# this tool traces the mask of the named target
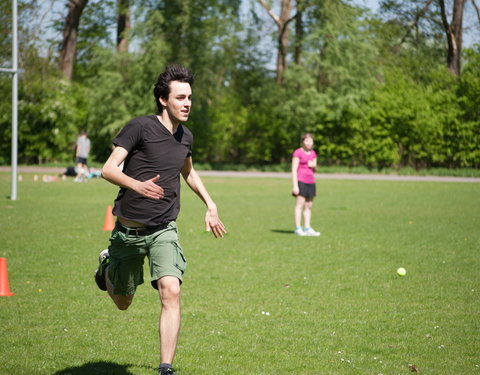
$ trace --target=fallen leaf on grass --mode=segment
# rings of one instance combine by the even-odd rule
[[[418,373],[420,372],[416,365],[414,364],[409,364],[408,366],[410,371],[413,372]]]

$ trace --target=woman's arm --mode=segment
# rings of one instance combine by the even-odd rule
[[[298,180],[298,176],[297,172],[299,164],[300,161],[298,157],[293,157],[292,160],[292,194],[296,196],[297,195],[299,194]]]

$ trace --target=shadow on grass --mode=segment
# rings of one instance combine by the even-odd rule
[[[271,229],[271,232],[283,234],[289,234],[291,235],[295,233],[291,230],[285,230],[275,229]]]
[[[80,366],[72,367],[67,368],[56,372],[53,375],[116,375],[134,375],[129,369],[131,367],[138,367],[138,365],[128,364],[121,364],[110,362],[100,361],[98,362],[90,362]],[[148,366],[144,366],[142,367],[149,368]],[[152,372],[154,369],[152,366]]]

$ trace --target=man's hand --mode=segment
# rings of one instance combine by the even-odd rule
[[[218,216],[217,209],[215,208],[211,208],[209,209],[208,209],[205,216],[206,230],[207,232],[212,231],[213,235],[217,238],[219,237],[222,238],[227,232],[225,228],[223,223],[220,220]]]
[[[157,174],[154,178],[144,181],[140,181],[136,184],[135,191],[141,195],[145,197],[158,200],[164,198],[164,192],[163,188],[159,186],[155,183],[160,179],[160,175]]]

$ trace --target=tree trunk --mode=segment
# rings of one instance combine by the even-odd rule
[[[130,0],[117,0],[117,51],[121,53],[124,52],[128,52],[128,35],[131,28],[130,13]]]
[[[277,82],[281,83],[283,74],[287,66],[288,40],[289,33],[288,24],[293,18],[290,18],[291,8],[291,0],[281,0],[281,5],[280,16],[275,14],[268,3],[264,0],[258,0],[260,4],[268,13],[275,22],[278,30],[277,43],[277,53],[276,76]]]
[[[88,1],[89,0],[69,0],[68,13],[65,22],[63,34],[63,39],[60,52],[60,68],[65,79],[71,81],[73,74],[73,68],[75,61],[78,29],[81,15]]]
[[[297,6],[297,13],[295,16],[295,42],[294,61],[296,65],[300,64],[301,60],[302,49],[303,35],[303,21],[302,17],[303,13]]]
[[[455,0],[453,4],[453,15],[451,24],[448,22],[444,0],[438,0],[439,2],[443,24],[447,39],[447,62],[449,71],[454,75],[459,76],[461,72],[461,65],[460,61],[462,45],[462,39],[463,29],[462,29],[465,0]]]
[[[283,74],[287,67],[287,59],[289,39],[289,31],[288,24],[290,20],[291,6],[291,0],[281,0],[281,6],[280,21],[278,29],[279,29],[278,46],[277,67],[277,82],[281,82]]]

